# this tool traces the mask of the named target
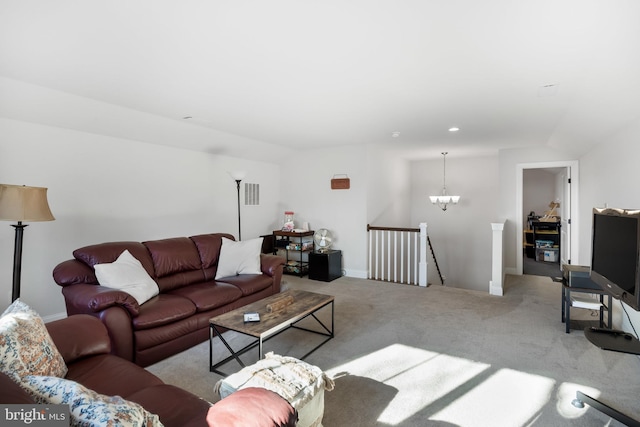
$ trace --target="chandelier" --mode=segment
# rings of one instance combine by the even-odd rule
[[[446,158],[447,152],[442,152],[443,158],[443,186],[441,194],[436,196],[430,196],[430,199],[433,204],[437,204],[443,211],[446,211],[448,204],[456,204],[459,202],[460,196],[451,196],[447,194],[446,187]]]

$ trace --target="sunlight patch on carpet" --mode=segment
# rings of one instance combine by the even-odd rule
[[[395,344],[382,349],[329,370],[330,375],[346,372],[352,375],[363,376],[385,384],[394,388],[399,391],[381,414],[378,421],[388,425],[398,425],[419,411],[442,398],[468,381],[490,367],[490,365],[399,344]]]
[[[430,413],[429,420],[462,427],[477,427],[480,413],[483,425],[511,427],[515,425],[525,426],[533,424],[555,395],[558,403],[555,410],[566,419],[575,419],[583,416],[586,410],[574,407],[571,403],[578,389],[596,398],[600,394],[597,390],[577,384],[569,383],[558,384],[551,378],[510,369],[494,369],[488,364],[399,344],[394,344],[328,370],[328,375],[336,377],[347,375],[365,377],[391,387],[397,391],[381,411],[378,422],[384,425],[394,426],[409,422],[414,415]]]
[[[431,419],[441,421],[445,421],[454,425],[473,427],[478,426],[478,414],[482,414],[483,425],[511,427],[515,425],[527,425],[548,402],[555,384],[553,379],[508,369],[501,369],[435,415]]]

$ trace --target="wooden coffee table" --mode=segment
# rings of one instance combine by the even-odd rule
[[[239,356],[258,345],[258,358],[263,358],[263,342],[290,328],[294,328],[328,337],[300,359],[304,359],[328,341],[334,337],[334,296],[298,290],[288,290],[215,317],[210,319],[210,371],[225,376],[227,375],[217,369],[234,358],[242,367],[246,367]],[[232,330],[257,339],[236,352],[222,336],[222,330]],[[215,336],[218,336],[231,355],[223,360],[213,364],[213,344]],[[316,312],[331,304],[331,324],[328,328],[316,315]],[[318,331],[296,325],[310,315],[325,331]],[[282,309],[268,312],[267,305],[274,305],[293,297],[293,302]],[[259,312],[260,322],[244,322],[244,315],[248,312]]]

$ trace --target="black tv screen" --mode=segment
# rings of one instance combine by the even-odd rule
[[[633,211],[618,209],[599,209],[595,208],[593,212],[591,271],[591,279],[616,298],[621,300],[636,310],[640,310],[640,296],[638,266],[639,268],[639,251],[640,211]]]

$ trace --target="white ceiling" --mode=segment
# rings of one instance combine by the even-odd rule
[[[135,0],[97,1],[77,0],[0,0],[0,76],[131,109],[293,149],[330,145],[357,144],[385,144],[410,149],[415,153],[478,153],[511,147],[550,146],[580,153],[640,116],[640,1],[634,0],[231,0]],[[453,125],[462,129],[455,134],[446,130]]]

